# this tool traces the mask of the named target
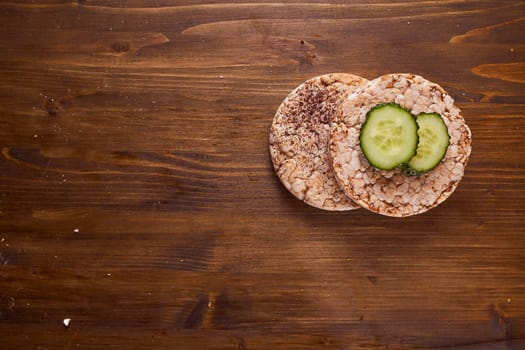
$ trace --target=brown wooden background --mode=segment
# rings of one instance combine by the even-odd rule
[[[0,349],[410,349],[525,349],[525,3],[521,1],[374,1],[278,2],[236,1],[14,0],[0,2]],[[355,73],[370,79],[389,72],[417,73],[444,86],[455,98],[473,132],[473,153],[462,184],[447,202],[426,214],[406,219],[387,218],[361,210],[344,213],[325,212],[304,205],[289,194],[274,175],[268,154],[268,131],[276,108],[292,88],[312,76],[335,71]],[[64,317],[73,319],[68,330],[61,324]]]

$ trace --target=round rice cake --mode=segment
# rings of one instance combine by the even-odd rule
[[[331,123],[336,112],[347,95],[357,87],[365,84],[369,80],[350,74],[334,73],[315,77],[306,81],[291,92],[282,103],[275,114],[271,128],[269,142],[270,153],[274,168],[283,185],[297,198],[314,207],[327,210],[338,211],[355,209],[360,207],[350,200],[338,186],[330,166],[328,151],[328,145]]]
[[[471,132],[464,120],[459,109],[455,106],[452,98],[442,87],[419,76],[410,74],[388,74],[373,80],[355,91],[346,98],[334,119],[330,137],[329,151],[335,176],[340,186],[351,199],[368,210],[388,216],[403,217],[423,213],[443,202],[453,193],[462,178],[471,150]],[[370,109],[377,105],[386,102],[394,102],[409,110],[415,115],[424,112],[430,113],[435,112],[440,114],[448,128],[450,143],[444,158],[436,168],[419,176],[411,176],[398,169],[388,171],[380,170],[370,165],[361,150],[359,143],[360,130]]]

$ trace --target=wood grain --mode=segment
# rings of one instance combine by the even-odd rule
[[[342,1],[318,2],[202,1],[30,0],[0,2],[0,349],[122,349],[165,348],[188,349],[525,349],[525,4],[521,1]],[[455,98],[473,132],[473,152],[463,181],[449,200],[426,214],[401,220],[379,216],[363,210],[335,214],[311,208],[294,199],[274,175],[268,153],[268,132],[275,110],[291,89],[312,76],[340,70],[370,78],[392,72],[414,72],[440,84]],[[68,329],[61,321],[72,318]]]

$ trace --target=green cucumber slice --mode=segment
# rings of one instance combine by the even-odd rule
[[[373,107],[367,114],[366,120],[362,126],[360,134],[360,146],[366,158],[371,165],[382,170],[391,170],[410,160],[416,153],[418,141],[417,125],[414,116],[408,111],[397,104],[393,103],[385,103]]]
[[[416,116],[416,121],[418,125],[418,131],[419,141],[416,154],[407,164],[407,173],[412,174],[414,173],[419,174],[427,172],[435,168],[443,159],[449,146],[450,138],[448,133],[448,129],[441,116],[436,113],[421,113]]]

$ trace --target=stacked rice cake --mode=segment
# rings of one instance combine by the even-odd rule
[[[308,80],[293,91],[283,102],[275,115],[270,134],[270,151],[275,170],[285,187],[298,198],[315,207],[328,210],[348,210],[361,207],[386,216],[403,217],[423,213],[445,201],[458,186],[471,152],[471,133],[452,98],[442,87],[419,76],[410,74],[388,74],[370,81],[349,74],[329,74]],[[376,168],[369,163],[360,146],[360,132],[370,110],[383,103],[394,103],[415,115],[422,112],[439,114],[447,126],[450,141],[442,161],[432,170],[416,176],[407,173],[400,168],[386,171]]]
[[[330,130],[334,116],[347,96],[357,88],[367,83],[366,79],[354,75],[333,73],[324,75],[310,79],[300,85],[289,94],[277,110],[271,128],[269,144],[271,156],[275,171],[283,184],[294,196],[310,205],[321,209],[337,211],[355,209],[360,207],[349,199],[338,185],[330,166],[328,149]]]

